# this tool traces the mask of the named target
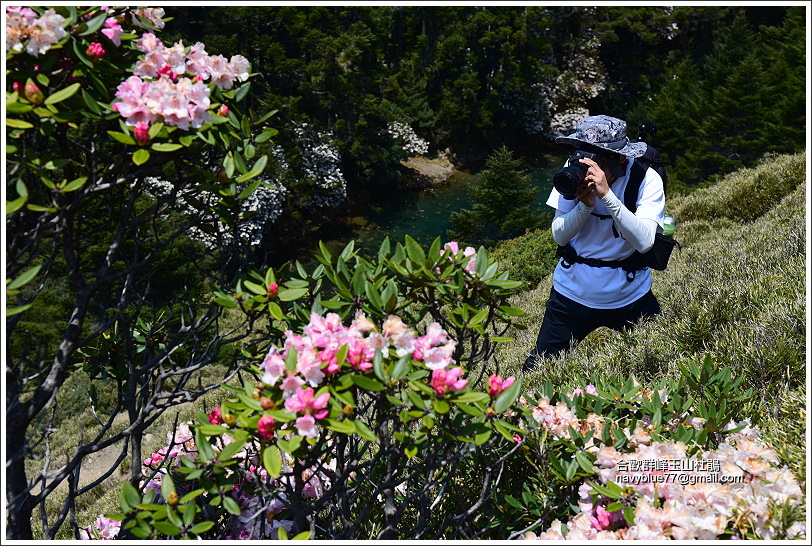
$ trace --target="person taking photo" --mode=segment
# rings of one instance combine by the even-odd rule
[[[645,167],[641,159],[635,169],[635,160],[646,153],[647,143],[628,140],[625,120],[598,114],[581,120],[573,134],[556,138],[556,142],[574,146],[576,152],[554,179],[554,187],[546,203],[556,209],[552,225],[552,235],[559,247],[557,255],[560,259],[553,273],[553,284],[535,346],[527,357],[523,367],[524,373],[533,370],[543,358],[554,357],[601,326],[617,330],[630,327],[640,320],[660,314],[660,305],[651,290],[652,276],[649,267],[641,267],[637,257],[651,249],[657,232],[662,232],[665,207],[663,180],[654,169]],[[632,212],[624,202],[626,186],[635,175],[642,178]]]

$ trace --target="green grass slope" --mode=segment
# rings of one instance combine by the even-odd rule
[[[654,271],[653,290],[662,307],[662,315],[627,332],[616,332],[601,327],[570,351],[540,364],[536,370],[524,375],[526,391],[540,385],[547,379],[562,389],[582,385],[591,377],[606,377],[613,374],[634,375],[640,382],[677,374],[679,363],[687,359],[702,360],[707,356],[745,376],[746,383],[761,394],[752,410],[752,422],[762,428],[765,435],[800,480],[805,478],[806,384],[806,153],[766,158],[760,166],[731,173],[714,186],[667,199],[667,213],[677,219],[676,237],[683,247],[673,252],[667,271]],[[514,330],[515,342],[503,345],[498,356],[503,364],[502,374],[517,374],[529,350],[533,347],[552,283],[549,273],[532,289],[517,296],[513,304],[529,313],[526,330]],[[507,252],[501,259],[514,265],[533,256]],[[541,235],[532,232],[524,237],[539,240]],[[521,242],[514,242],[512,248],[522,248]]]

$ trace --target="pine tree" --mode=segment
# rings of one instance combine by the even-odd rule
[[[451,220],[453,227],[449,234],[453,238],[473,244],[492,245],[499,240],[515,237],[539,226],[540,221],[532,209],[538,190],[532,184],[522,160],[514,157],[511,151],[502,146],[490,155],[486,162],[486,169],[481,172],[477,184],[471,189],[472,209],[452,213]]]

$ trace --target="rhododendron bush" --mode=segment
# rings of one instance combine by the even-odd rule
[[[283,346],[272,346],[256,369],[260,380],[241,389],[229,388],[236,396],[207,414],[201,413],[197,422],[176,432],[168,448],[145,459],[148,481],[141,485],[146,498],[127,486],[123,506],[130,514],[120,528],[140,538],[155,537],[155,531],[165,535],[234,539],[277,538],[291,532],[335,538],[400,536],[404,524],[414,532],[424,527],[440,533],[446,525],[463,525],[475,512],[457,514],[430,522],[454,496],[448,489],[471,464],[486,465],[491,473],[500,467],[500,461],[518,450],[516,415],[509,409],[517,398],[520,382],[493,374],[489,393],[473,391],[452,357],[456,344],[437,323],[430,323],[422,336],[407,327],[399,317],[390,314],[379,326],[359,311],[347,327],[336,313],[314,314],[300,334],[287,330]],[[384,505],[373,511],[371,503]],[[490,489],[487,479],[480,487]]]
[[[499,376],[492,343],[505,340],[497,334],[522,313],[505,301],[519,284],[511,280],[485,252],[438,240],[426,251],[408,236],[404,243],[383,243],[374,261],[357,253],[351,243],[337,256],[322,248],[318,267],[309,272],[300,264],[247,273],[234,289],[217,291],[219,304],[243,311],[252,322],[270,315],[267,349],[258,341],[244,346],[243,354],[254,359],[254,380],[239,388],[226,387],[235,396],[191,425],[195,444],[193,458],[179,457],[173,448],[147,459],[151,481],[144,498],[134,489],[124,496],[122,531],[141,537],[198,535],[208,538],[274,538],[287,533],[308,533],[317,538],[412,537],[475,536],[476,509],[498,483],[504,462],[521,451],[520,411],[514,408],[522,384],[513,377]],[[467,498],[451,491],[454,482],[471,479],[470,468],[482,470]],[[169,486],[179,495],[177,509],[154,503],[157,490],[165,503]],[[482,379],[468,372],[477,367],[492,370]],[[212,522],[212,526],[196,526],[202,521]]]
[[[189,273],[183,264],[170,264],[180,247],[191,249],[193,230],[233,230],[245,218],[240,205],[257,189],[268,160],[267,146],[277,130],[265,125],[275,112],[256,113],[258,102],[250,93],[250,60],[240,55],[210,54],[203,43],[165,43],[158,37],[166,20],[163,8],[96,6],[6,6],[6,218],[7,340],[11,339],[6,380],[10,393],[5,431],[13,448],[7,453],[6,468],[13,477],[8,486],[10,538],[32,539],[32,515],[59,486],[78,478],[84,458],[108,445],[123,445],[121,459],[130,451],[132,481],[140,476],[140,445],[144,427],[175,403],[174,395],[192,400],[208,388],[190,386],[189,376],[209,365],[227,341],[215,331],[220,307],[192,296],[205,276],[226,277],[217,256],[200,251],[185,259],[201,274],[193,281],[166,282],[166,275]],[[51,428],[40,426],[74,370],[117,383],[110,415],[96,415],[101,430],[83,437],[56,467],[49,451]],[[50,540],[57,533],[85,489],[72,488],[56,517],[41,517],[42,537]],[[131,426],[119,433],[112,430],[114,416],[126,407]],[[166,181],[166,193],[149,192],[149,179]],[[86,403],[98,410],[95,387],[90,389]],[[48,340],[27,330],[41,323]],[[47,311],[49,297],[59,302]],[[180,214],[177,202],[189,204]]]

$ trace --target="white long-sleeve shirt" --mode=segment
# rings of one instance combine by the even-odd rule
[[[629,211],[623,203],[623,197],[634,159],[629,158],[625,175],[615,181],[605,197],[596,201],[595,207],[591,208],[576,200],[565,200],[554,188],[546,204],[557,208],[552,225],[553,238],[560,245],[570,243],[578,255],[588,258],[612,261],[628,258],[636,250],[644,252],[650,249],[657,231],[661,231],[664,217],[664,197],[662,179],[653,169],[648,169],[639,190],[636,213]],[[651,286],[651,272],[646,268],[629,277],[622,268],[595,267],[576,263],[567,268],[559,264],[555,271],[553,279],[554,288],[564,296],[592,308],[618,308],[632,303],[647,293]]]

